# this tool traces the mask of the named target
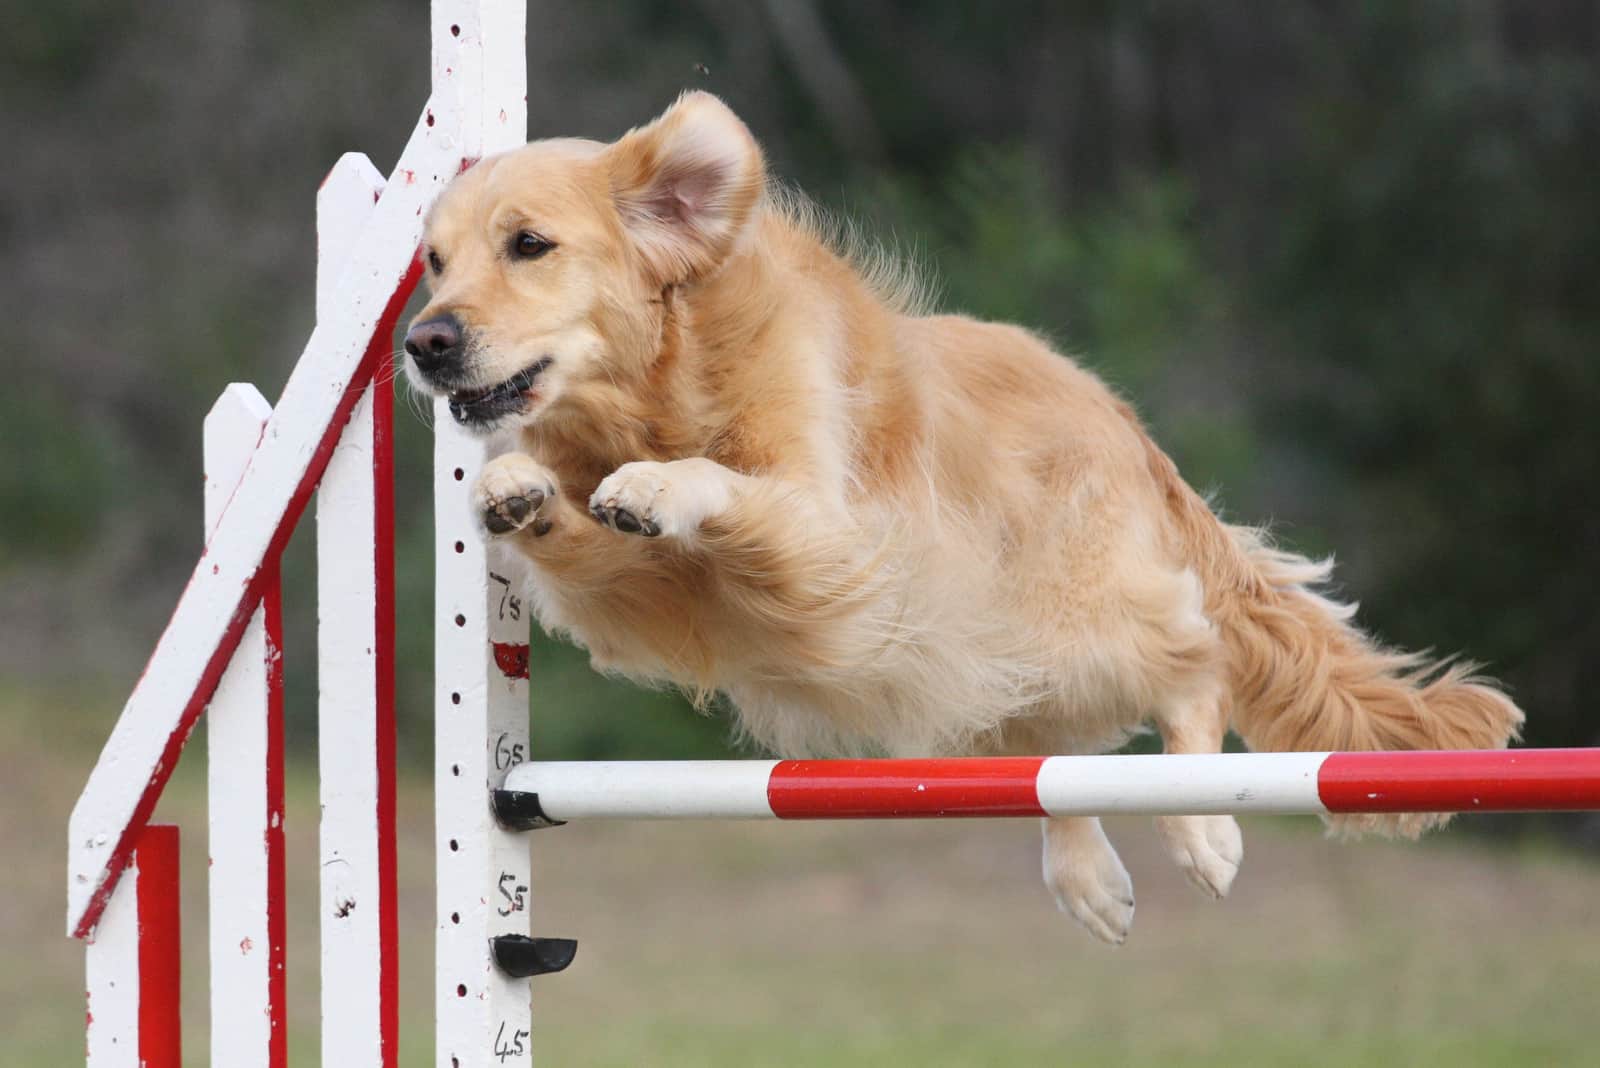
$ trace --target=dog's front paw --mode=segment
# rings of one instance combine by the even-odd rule
[[[513,452],[497,457],[486,464],[475,483],[472,494],[473,509],[491,536],[505,536],[527,529],[536,537],[548,534],[553,524],[551,517],[558,492],[554,475],[527,455]]]
[[[727,507],[730,498],[729,471],[708,460],[692,459],[668,462],[632,462],[623,465],[600,483],[588,503],[591,514],[600,522],[623,533],[647,537],[690,538],[705,518]]]

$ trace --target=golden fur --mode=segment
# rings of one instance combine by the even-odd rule
[[[810,213],[769,186],[760,149],[744,125],[714,96],[690,93],[657,120],[612,144],[547,140],[478,164],[443,194],[429,222],[426,249],[442,266],[420,321],[453,314],[468,335],[453,388],[485,389],[548,357],[512,415],[485,425],[511,445],[479,478],[475,500],[495,529],[532,559],[540,621],[589,648],[597,668],[730,699],[742,731],[781,755],[1104,752],[1153,719],[1170,752],[1216,752],[1230,723],[1252,748],[1282,750],[1505,746],[1523,716],[1492,684],[1379,646],[1350,624],[1352,611],[1316,593],[1330,567],[1272,547],[1260,532],[1221,523],[1105,384],[1025,330],[956,316],[918,316],[912,286],[842,250]],[[1062,905],[1101,938],[1120,942],[1132,917],[1132,886],[1095,820],[1046,820],[1046,878]],[[1171,817],[1157,823],[1173,855],[1202,890],[1226,893],[1242,852],[1230,817]],[[506,245],[529,231],[555,248],[523,262]],[[1360,828],[1417,833],[1430,819],[1360,820]],[[438,393],[448,386],[411,368],[414,380]]]

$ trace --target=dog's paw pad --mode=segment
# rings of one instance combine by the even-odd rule
[[[497,535],[510,533],[527,525],[529,518],[540,509],[548,495],[540,489],[534,488],[523,493],[485,502],[484,523],[489,532]]]
[[[493,536],[503,536],[529,528],[536,537],[548,533],[554,523],[541,512],[556,496],[554,481],[535,461],[517,454],[509,454],[490,461],[479,476],[473,492],[474,503],[486,531]]]
[[[640,462],[627,464],[601,482],[590,500],[589,511],[598,522],[621,533],[654,538],[663,534],[662,518],[657,514],[658,501],[668,489],[668,482],[658,464]]]

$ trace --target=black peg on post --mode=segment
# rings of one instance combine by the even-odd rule
[[[496,789],[491,792],[491,808],[498,823],[507,830],[524,831],[564,825],[565,821],[553,819],[546,815],[541,806],[538,793],[533,792]]]
[[[512,934],[496,936],[490,939],[492,956],[498,968],[505,974],[514,978],[526,978],[538,975],[560,972],[570,965],[577,951],[577,941],[573,939],[532,937]]]

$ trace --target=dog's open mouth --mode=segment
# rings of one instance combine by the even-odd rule
[[[546,355],[527,368],[501,383],[483,389],[451,391],[448,396],[448,405],[453,418],[462,425],[484,424],[523,410],[539,375],[551,365],[553,359]]]

